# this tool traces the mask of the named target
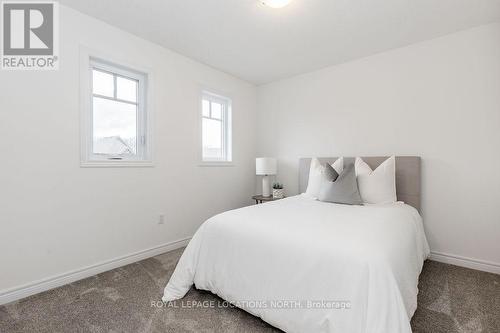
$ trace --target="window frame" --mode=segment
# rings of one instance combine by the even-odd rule
[[[232,141],[232,99],[222,94],[213,92],[212,90],[202,89],[201,92],[199,114],[200,124],[200,128],[199,132],[200,136],[200,166],[233,166]],[[205,158],[203,146],[203,119],[210,119],[222,121],[222,139],[223,158]],[[210,114],[208,118],[203,115],[203,102],[206,100],[218,103],[222,105],[221,115],[221,119],[213,118]]]
[[[109,56],[96,55],[92,54],[82,49],[81,56],[81,162],[81,167],[148,167],[153,166],[152,155],[151,115],[150,108],[151,91],[150,86],[151,75],[149,71],[111,59]],[[132,156],[118,155],[102,155],[93,153],[93,101],[94,97],[102,98],[124,103],[137,105],[137,141],[136,154]],[[93,69],[113,75],[114,81],[114,97],[103,96],[99,94],[94,94],[93,89]],[[116,86],[117,84],[117,77],[121,77],[137,81],[138,86],[137,99],[136,103],[117,98]]]

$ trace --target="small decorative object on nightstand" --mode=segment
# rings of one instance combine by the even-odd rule
[[[268,196],[256,195],[251,197],[253,198],[251,199],[255,200],[256,205],[257,204],[261,204],[265,202],[275,201],[276,200],[280,200],[272,196]]]
[[[284,194],[283,184],[282,184],[278,182],[273,184],[273,192],[272,194],[274,199],[280,199],[284,198],[285,195]]]

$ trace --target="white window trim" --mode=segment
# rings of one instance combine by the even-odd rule
[[[153,149],[152,134],[152,77],[151,70],[128,63],[113,56],[89,49],[81,45],[80,50],[80,120],[81,124],[80,129],[81,138],[80,167],[153,167],[153,162],[152,153]],[[92,71],[91,67],[94,60],[97,60],[99,69],[106,71],[106,63],[109,63],[112,69],[108,71],[127,77],[137,79],[146,78],[146,82],[141,82],[145,87],[145,96],[138,96],[143,102],[139,107],[143,108],[141,114],[138,125],[143,129],[143,139],[137,138],[145,142],[140,159],[129,159],[113,160],[106,158],[97,158],[92,153],[92,102],[93,96],[91,75]],[[140,73],[140,75],[132,76],[134,72]]]
[[[227,94],[216,92],[212,89],[208,89],[203,86],[200,90],[199,107],[198,111],[199,123],[199,167],[230,167],[234,166],[233,153],[232,116],[232,98]],[[203,115],[203,100],[208,95],[210,100],[217,101],[227,105],[227,109],[223,110],[223,124],[225,125],[224,134],[225,135],[224,142],[224,148],[227,159],[221,160],[213,159],[215,160],[205,160],[203,156]]]

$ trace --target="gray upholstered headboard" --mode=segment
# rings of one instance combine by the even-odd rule
[[[396,156],[396,185],[397,197],[399,201],[402,201],[414,207],[420,212],[421,197],[421,161],[420,157],[412,156]],[[299,189],[300,193],[306,192],[308,181],[311,158],[301,158],[299,161]],[[365,162],[373,169],[374,169],[389,157],[362,157]],[[334,157],[329,158],[318,158],[323,163],[332,163],[338,158]],[[344,165],[354,162],[355,158],[349,157],[344,157]]]

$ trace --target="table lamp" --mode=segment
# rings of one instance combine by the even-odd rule
[[[271,196],[270,187],[270,175],[276,175],[277,171],[277,160],[274,158],[270,158],[265,157],[261,158],[256,158],[256,175],[263,175],[262,182],[262,195],[266,197]]]

